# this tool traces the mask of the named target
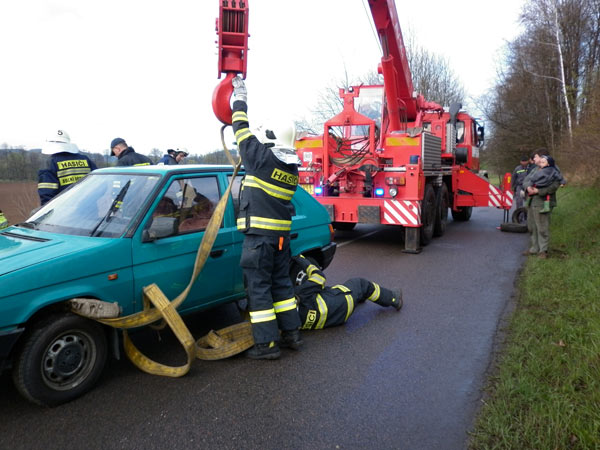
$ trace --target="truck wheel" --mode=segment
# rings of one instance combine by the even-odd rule
[[[334,228],[334,229],[342,231],[350,231],[354,229],[356,225],[356,223],[350,222],[333,222],[332,224]]]
[[[24,339],[13,368],[13,380],[20,393],[30,401],[45,406],[54,406],[67,402],[80,396],[92,388],[102,373],[107,357],[107,346],[105,332],[98,323],[70,313],[50,315],[36,324]]]
[[[452,210],[452,216],[454,221],[468,221],[470,218],[472,214],[472,207],[461,207],[456,211]]]
[[[436,237],[440,237],[445,233],[447,225],[448,212],[449,204],[449,194],[447,186],[444,182],[438,190],[436,198],[436,215],[435,220],[434,231],[433,235]]]
[[[525,207],[520,207],[515,210],[512,215],[512,222],[515,223],[522,224],[526,224],[527,222],[527,208]]]
[[[420,236],[421,245],[424,246],[428,245],[431,241],[433,237],[436,215],[436,197],[432,184],[426,184],[424,196],[422,204],[421,219],[422,224]]]

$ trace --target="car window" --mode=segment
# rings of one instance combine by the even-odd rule
[[[241,182],[244,175],[237,175],[232,186],[231,193],[232,198],[233,202],[235,217],[237,218],[239,211],[239,199],[241,192]],[[231,183],[231,174],[228,177],[228,183]]]
[[[48,203],[27,220],[28,224],[37,229],[64,234],[112,238],[121,236],[140,211],[160,178],[155,175],[105,174],[97,174],[91,173],[72,187]]]
[[[152,213],[152,220],[150,224],[159,217],[168,217],[176,219],[177,225],[177,234],[185,234],[205,230],[219,200],[220,194],[216,176],[208,176],[206,177],[189,178],[173,180]]]

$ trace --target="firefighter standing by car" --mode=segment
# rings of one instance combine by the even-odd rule
[[[152,165],[152,161],[146,156],[135,152],[135,151],[132,147],[128,146],[125,140],[119,137],[112,140],[110,145],[111,147],[111,155],[118,158],[117,166],[135,166]]]
[[[516,166],[512,173],[511,182],[511,187],[514,194],[515,201],[515,205],[517,209],[522,207],[524,202],[523,183],[524,179],[528,172],[529,162],[530,164],[530,159],[527,155],[520,158],[520,164]]]
[[[42,206],[61,192],[86,175],[97,168],[94,162],[86,156],[80,153],[76,144],[70,142],[70,138],[67,132],[59,129],[50,136],[42,146],[42,153],[51,156],[46,167],[38,171],[38,192],[40,200]]]
[[[298,350],[302,343],[299,329],[301,324],[294,296],[294,290],[289,274],[290,252],[289,239],[292,217],[291,200],[298,185],[298,166],[301,162],[294,149],[296,129],[293,123],[259,131],[256,136],[250,131],[247,114],[247,92],[243,80],[238,76],[232,80],[234,98],[232,124],[245,172],[240,199],[240,209],[237,220],[237,227],[245,236],[240,263],[243,271],[247,289],[249,313],[255,345],[247,352],[247,356],[254,359],[277,359],[280,355],[280,346]]]
[[[177,152],[173,149],[167,149],[167,154],[163,155],[161,159],[159,160],[157,164],[160,165],[177,165],[178,161],[176,160],[176,156]]]
[[[295,292],[301,321],[303,329],[319,329],[344,324],[354,311],[356,304],[369,300],[383,307],[393,306],[398,312],[401,308],[403,303],[401,290],[397,288],[393,291],[363,278],[352,278],[341,284],[330,287],[325,286],[326,278],[320,268],[302,256],[292,258],[305,271],[307,276],[300,285],[295,288]]]

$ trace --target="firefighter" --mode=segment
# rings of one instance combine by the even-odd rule
[[[240,209],[237,220],[237,227],[245,236],[240,264],[243,270],[247,290],[249,314],[255,345],[247,352],[247,356],[254,359],[277,359],[280,355],[280,346],[298,350],[302,343],[300,332],[300,320],[294,296],[294,290],[289,274],[290,250],[289,246],[292,210],[291,200],[296,190],[298,182],[298,166],[301,162],[294,149],[296,130],[293,124],[261,130],[255,134],[250,130],[247,115],[247,92],[243,80],[238,76],[232,80],[234,97],[232,121],[233,128],[245,171],[245,176],[241,186]]]
[[[511,180],[511,187],[513,191],[515,200],[515,205],[517,209],[523,206],[524,195],[523,190],[523,182],[525,177],[528,173],[528,169],[530,161],[530,158],[527,156],[522,156],[520,160],[520,164],[513,170]]]
[[[117,166],[138,166],[151,165],[152,161],[146,156],[135,152],[135,151],[132,147],[128,146],[125,140],[119,137],[112,140],[110,145],[111,147],[111,155],[118,158]]]
[[[187,151],[178,149],[175,154],[175,157],[177,164],[181,163],[181,161],[189,155]]]
[[[176,159],[177,152],[173,149],[168,149],[166,154],[159,160],[157,164],[160,165],[177,165],[178,161]]]
[[[403,304],[401,289],[390,290],[363,278],[352,278],[340,285],[336,285],[331,287],[325,286],[326,278],[320,268],[301,255],[292,259],[306,271],[307,276],[303,282],[295,288],[295,293],[298,304],[298,309],[303,329],[320,329],[344,324],[352,314],[357,303],[361,303],[367,300],[371,301],[383,307],[392,306],[399,312]]]
[[[50,136],[42,146],[42,154],[51,155],[45,168],[38,171],[38,192],[42,206],[58,194],[89,173],[97,168],[94,162],[86,156],[80,153],[76,144],[70,142],[70,138],[67,132],[59,129]]]

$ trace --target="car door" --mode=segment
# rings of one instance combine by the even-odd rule
[[[224,190],[219,183],[219,173],[215,172],[194,176],[187,175],[175,176],[166,184],[154,202],[140,228],[148,230],[153,221],[165,218],[174,222],[174,231],[171,235],[144,242],[143,231],[136,233],[136,243],[133,250],[135,293],[141,293],[143,287],[155,282],[171,301],[184,290],[192,275],[197,252],[208,221]],[[180,311],[195,309],[232,299],[239,295],[233,284],[233,274],[231,268],[239,266],[239,258],[234,253],[232,247],[233,224],[231,218],[225,217],[209,256]]]

